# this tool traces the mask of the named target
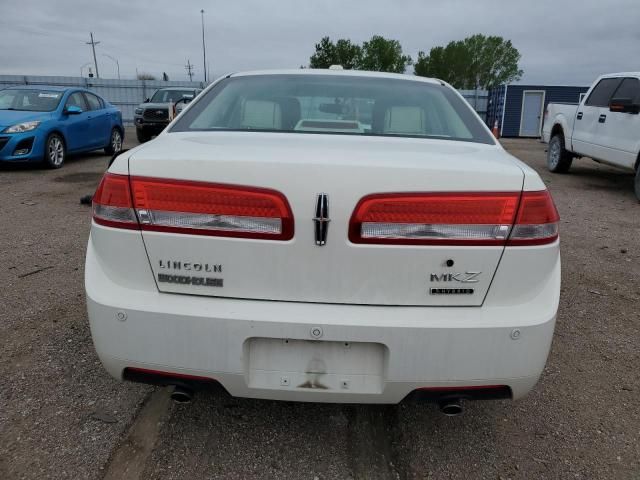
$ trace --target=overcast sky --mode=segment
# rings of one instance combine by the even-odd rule
[[[376,34],[399,40],[405,52],[416,58],[417,52],[477,33],[499,35],[511,40],[522,55],[523,83],[588,85],[600,73],[640,69],[640,0],[314,0],[54,0],[0,0],[0,74],[62,75],[79,76],[82,66],[92,61],[90,45],[86,45],[91,30],[100,43],[96,48],[101,77],[116,78],[116,64],[104,54],[118,59],[122,78],[134,78],[136,69],[159,76],[166,71],[172,80],[187,80],[184,65],[189,58],[195,66],[196,79],[202,79],[203,70],[200,8],[204,8],[207,55],[212,76],[238,70],[297,67],[307,64],[316,42],[325,35],[361,42]]]

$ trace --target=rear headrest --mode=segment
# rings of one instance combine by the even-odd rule
[[[386,134],[424,135],[426,131],[426,113],[424,109],[418,106],[391,106],[386,109],[384,117],[382,132]]]
[[[276,102],[267,100],[252,100],[250,99],[245,101],[242,107],[241,115],[240,126],[244,128],[263,129],[273,129],[277,130],[282,128],[282,110],[280,104]]]
[[[273,100],[279,103],[282,110],[282,125],[285,130],[293,130],[297,124],[301,117],[301,106],[299,100],[294,97],[278,97]]]

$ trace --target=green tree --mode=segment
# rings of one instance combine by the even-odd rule
[[[378,35],[374,35],[368,42],[364,42],[362,46],[362,59],[359,65],[359,69],[363,70],[389,72],[404,73],[407,66],[412,63],[411,56],[403,54],[402,47],[399,41],[391,39],[387,39]]]
[[[315,45],[315,52],[310,58],[310,68],[328,68],[332,65],[340,65],[345,69],[356,69],[361,61],[362,53],[361,47],[347,39],[340,39],[334,44],[329,37],[323,37],[321,42]]]
[[[488,88],[498,85],[519,80],[524,72],[517,66],[522,56],[510,41],[498,36],[485,36],[481,34],[477,34],[460,41],[452,41],[444,47],[439,46],[431,49],[428,55],[421,51],[414,66],[414,74],[421,76],[426,76],[438,78],[446,81],[456,88],[461,89]]]
[[[341,65],[345,69],[358,69],[362,59],[362,48],[358,45],[353,43],[347,39],[339,39],[336,43],[335,49],[336,53],[337,65]]]

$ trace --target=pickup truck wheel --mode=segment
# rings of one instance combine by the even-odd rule
[[[140,129],[136,129],[136,134],[137,138],[140,143],[144,143],[150,140],[151,136],[147,133],[144,131]]]
[[[572,163],[573,157],[571,153],[565,149],[563,134],[556,134],[551,139],[549,143],[547,155],[547,166],[550,171],[556,173],[566,173],[570,168]]]

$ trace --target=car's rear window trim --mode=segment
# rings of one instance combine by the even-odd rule
[[[199,129],[194,128],[186,130],[172,130],[168,133],[184,133],[195,132],[218,133],[224,132],[245,133],[264,133],[287,134],[300,134],[325,135],[362,137],[383,138],[405,138],[427,140],[446,140],[459,142],[476,143],[490,145],[489,143],[481,142],[475,139],[458,138],[446,136],[427,136],[423,135],[395,134],[373,134],[349,132],[319,131],[286,130],[274,129],[245,129],[217,128]]]

